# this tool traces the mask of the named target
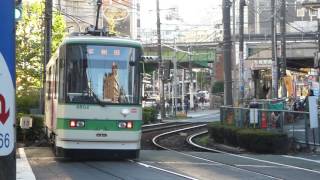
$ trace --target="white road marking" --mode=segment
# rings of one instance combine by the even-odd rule
[[[188,162],[179,162],[173,161],[175,162],[165,161],[164,162],[158,161],[143,161],[143,163],[159,164],[175,164],[190,165],[200,165],[215,166],[220,166],[223,164],[215,163],[202,163],[198,162],[200,163]]]
[[[204,125],[200,125],[196,126],[180,129],[169,132],[168,132],[155,136],[152,140],[155,145],[166,150],[174,152],[197,159],[198,159],[212,163],[216,163],[231,167],[237,169],[241,169],[239,170],[245,171],[256,174],[267,177],[273,179],[279,179],[281,178],[274,177],[270,175],[263,174],[258,172],[254,172],[249,170],[240,168],[233,165],[225,164],[211,160],[203,158],[193,155],[181,152],[164,147],[156,143],[156,139],[161,136],[176,132],[188,129],[199,127],[203,126]],[[200,146],[195,144],[195,146],[202,147]],[[196,136],[194,135],[189,138]],[[225,152],[220,151],[223,153]]]
[[[160,171],[166,172],[167,173],[174,174],[174,175],[182,177],[187,179],[194,180],[198,180],[198,179],[188,176],[181,174],[171,171],[164,169],[154,166],[146,164],[141,162],[136,162],[131,160],[129,161],[134,162],[138,164],[147,168],[151,168],[156,169]]]
[[[292,156],[284,155],[282,156],[285,157],[289,158],[302,160],[307,161],[314,162],[320,164],[320,160],[314,160],[306,158]]]
[[[290,131],[293,132],[291,131],[296,132],[305,132],[305,129],[289,129],[289,131]]]
[[[247,167],[262,168],[279,168],[279,166],[275,166],[261,165],[248,165],[234,164],[235,166],[240,167]]]
[[[17,179],[22,180],[36,180],[35,176],[29,163],[25,153],[24,148],[18,148],[18,150],[20,158],[19,157],[16,161],[17,165],[16,175]]]
[[[208,150],[215,152],[217,152],[228,155],[236,157],[241,158],[252,160],[260,162],[269,163],[267,164],[272,164],[280,166],[288,167],[290,168],[297,169],[301,170],[315,173],[320,174],[320,171],[318,171],[310,169],[294,166],[280,163],[279,163],[266,160],[263,160],[246,156],[239,155],[226,152],[218,150],[208,148],[200,146],[201,145],[195,144],[195,143],[191,141],[194,146]],[[196,134],[189,138],[191,139],[197,135],[201,134],[199,133],[197,134]]]

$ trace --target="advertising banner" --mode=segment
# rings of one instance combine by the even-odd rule
[[[317,103],[318,101],[318,97],[314,96],[310,96],[308,97],[309,99],[309,105],[310,121],[310,128],[318,128],[319,124],[318,123],[318,107]]]

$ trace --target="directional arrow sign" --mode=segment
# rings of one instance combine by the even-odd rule
[[[7,112],[6,109],[5,99],[4,97],[1,93],[0,95],[0,102],[1,106],[0,113],[0,122],[4,125],[8,119],[9,115],[9,109]]]
[[[0,0],[0,8],[1,6],[0,15],[1,32],[0,35],[0,157],[10,155],[14,148],[14,138],[15,106],[15,30],[14,7],[14,1]],[[0,179],[2,178],[1,173],[5,173],[0,168]],[[0,167],[2,165],[0,162]]]

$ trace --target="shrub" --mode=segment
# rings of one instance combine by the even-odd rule
[[[241,147],[247,149],[247,150],[256,152],[261,153],[286,153],[288,150],[288,138],[286,134],[270,132],[264,131],[266,130],[254,129],[243,129],[238,131],[238,142],[240,146]]]
[[[248,150],[260,153],[284,153],[288,152],[289,141],[287,135],[282,133],[269,132],[264,130],[258,129],[243,129],[237,128],[233,126],[223,125],[219,123],[212,123],[208,125],[209,136],[214,139],[215,142],[220,143],[226,143],[235,146],[239,146]]]
[[[158,112],[155,108],[151,107],[145,107],[147,108],[143,108],[143,120],[144,124],[147,124],[151,122],[155,122],[157,120]]]
[[[237,134],[240,129],[233,126],[224,126],[223,132],[225,141],[226,143],[234,146],[238,146],[239,145],[238,142],[238,134]]]
[[[23,116],[29,116],[33,119],[32,123],[32,127],[29,129],[25,130],[26,136],[26,141],[30,143],[31,143],[37,140],[42,140],[40,139],[44,138],[44,118],[41,116],[32,115],[28,115],[22,114],[21,113],[17,115],[17,122],[16,120],[17,126],[17,139],[18,141],[22,141],[23,139],[23,129],[21,129],[20,124],[20,118]]]
[[[212,123],[208,125],[208,130],[210,137],[214,139],[216,141],[214,142],[220,143],[224,143],[224,135],[223,131],[224,126],[219,123]]]

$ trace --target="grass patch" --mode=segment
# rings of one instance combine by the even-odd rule
[[[196,143],[201,145],[204,146],[208,145],[209,143],[209,135],[207,134],[205,135],[203,135],[199,137],[195,138]]]

